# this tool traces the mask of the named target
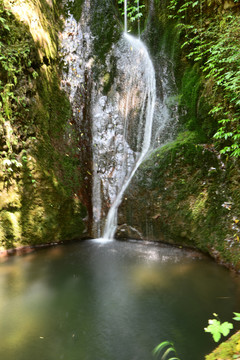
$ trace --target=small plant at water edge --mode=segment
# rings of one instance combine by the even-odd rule
[[[233,329],[233,324],[228,322],[225,322],[221,323],[219,319],[209,319],[208,321],[209,325],[205,328],[204,327],[205,332],[208,332],[212,334],[213,338],[214,341],[217,342],[220,340],[221,336],[221,335],[226,336],[229,334],[231,329]],[[234,312],[235,317],[233,317],[233,320],[238,321],[240,321],[240,313],[238,313]],[[216,317],[218,317],[218,315],[216,313],[212,314]]]
[[[172,342],[168,341],[163,341],[153,349],[153,352],[152,352],[155,358],[156,357],[161,356],[160,360],[181,360],[177,357],[176,356],[176,351]]]

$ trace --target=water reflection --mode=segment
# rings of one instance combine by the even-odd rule
[[[36,253],[9,259],[0,265],[0,330],[2,342],[0,350],[0,357],[5,360],[39,360],[45,359],[50,360],[63,359],[144,360],[151,359],[151,350],[160,342],[166,339],[174,341],[180,358],[187,360],[199,360],[215,346],[209,335],[204,333],[203,329],[214,311],[218,313],[222,321],[231,319],[233,310],[239,312],[240,288],[239,278],[206,258],[175,248],[153,244],[130,242],[126,243],[114,241],[106,244],[87,241],[83,243],[46,249]]]

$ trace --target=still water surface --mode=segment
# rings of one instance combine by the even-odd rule
[[[20,257],[13,257],[0,264],[0,334],[1,338],[0,359],[7,360],[147,360],[153,359],[151,352],[154,347],[163,340],[173,341],[181,360],[202,360],[206,354],[215,347],[210,335],[205,333],[203,329],[214,311],[218,313],[222,321],[231,320],[233,310],[240,313],[240,278],[208,259],[193,257],[187,251],[158,244],[115,241],[103,244],[88,240],[84,242],[50,248]]]

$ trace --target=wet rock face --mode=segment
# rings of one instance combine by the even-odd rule
[[[128,238],[161,241],[170,241],[170,237],[168,239],[162,227],[162,223],[166,225],[169,221],[167,214],[162,213],[162,209],[160,209],[158,196],[155,192],[145,188],[141,181],[143,176],[142,169],[140,168],[126,192],[123,201],[119,208],[118,226],[116,234],[117,238],[130,237]],[[151,183],[151,178],[149,178],[149,183]]]
[[[93,82],[93,78],[92,65],[93,61],[92,54],[92,46],[93,38],[91,34],[89,25],[90,17],[90,2],[86,1],[83,3],[79,1],[79,5],[81,11],[76,7],[79,11],[79,21],[75,20],[74,16],[69,14],[65,22],[65,28],[61,35],[61,52],[63,56],[64,64],[62,80],[62,87],[68,95],[72,109],[72,113],[69,125],[73,126],[77,135],[77,155],[78,163],[82,176],[81,186],[79,190],[79,194],[87,209],[88,213],[88,228],[91,229],[92,217],[92,131],[91,106]]]
[[[127,224],[123,224],[118,227],[115,235],[117,239],[130,239],[143,240],[143,237],[141,233],[136,229]]]

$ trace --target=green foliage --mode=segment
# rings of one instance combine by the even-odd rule
[[[4,30],[10,31],[10,29],[8,25],[6,23],[6,19],[2,16],[4,16],[4,11],[2,7],[0,10],[0,22],[3,29]],[[5,11],[8,16],[10,15],[9,11]]]
[[[234,312],[235,317],[233,317],[233,320],[238,321],[240,321],[240,313],[238,313]]]
[[[221,336],[221,335],[226,336],[229,334],[231,328],[232,330],[233,326],[232,324],[228,322],[220,323],[220,321],[215,319],[211,319],[210,318],[208,327],[206,328],[205,329],[206,332],[210,332],[212,335],[215,342],[217,342],[220,340]]]
[[[176,355],[176,351],[172,342],[167,341],[163,341],[154,348],[152,354],[156,357],[161,356],[161,360],[180,360],[179,358],[175,356]],[[170,353],[175,354],[174,356],[169,357],[170,355]]]
[[[102,0],[99,4],[99,0],[92,0],[92,6],[95,10],[91,12],[90,28],[94,38],[93,46],[94,50],[94,54],[96,55],[95,64],[96,65],[94,71],[96,76],[99,80],[99,76],[103,76],[103,74],[100,75],[102,68],[105,74],[106,68],[106,56],[109,51],[114,43],[118,41],[121,33],[119,28],[117,25],[115,17],[115,10],[111,2],[107,0]]]
[[[145,5],[139,5],[139,0],[128,0],[127,3],[127,15],[131,22],[133,22],[140,19],[143,15],[142,10],[144,9]],[[118,0],[118,4],[122,6],[124,4],[124,0]],[[124,15],[124,10],[122,10],[122,15]]]
[[[233,329],[233,324],[228,322],[221,323],[219,320],[215,319],[212,319],[208,320],[209,325],[204,330],[207,332],[211,333],[215,342],[217,342],[220,340],[221,336],[221,335],[226,336],[228,335],[231,329]],[[233,317],[233,320],[238,321],[240,321],[240,313],[238,313],[234,312],[235,317]],[[216,318],[218,315],[214,313],[215,314],[213,314]]]
[[[198,123],[198,106],[197,108],[199,94],[201,86],[201,80],[196,67],[188,67],[184,72],[181,83],[181,95],[179,103],[180,107],[183,107],[183,109],[188,109],[187,113],[184,116],[184,110],[183,113],[182,118],[187,129],[190,130],[195,130],[197,129],[199,133],[201,132],[200,127]]]
[[[27,105],[24,96],[17,95],[15,90],[19,83],[21,77],[27,69],[31,67],[32,64],[30,59],[31,45],[30,39],[17,28],[17,22],[11,13],[4,8],[2,4],[0,4],[0,59],[0,121],[4,122],[8,120],[14,121],[17,114],[19,117],[18,109],[19,107],[23,108]],[[33,71],[33,75],[34,79],[38,75],[36,71]]]
[[[19,23],[11,12],[4,7],[3,3],[0,3],[0,125],[1,129],[0,134],[0,158],[4,183],[8,186],[12,183],[12,179],[17,177],[19,178],[22,171],[23,160],[19,154],[30,140],[28,129],[29,112],[30,108],[27,92],[29,89],[33,88],[32,81],[37,78],[38,74],[32,67],[32,60],[35,61],[36,50],[34,50],[34,41],[23,23]],[[35,132],[31,129],[31,135]]]
[[[229,154],[236,157],[240,156],[240,72],[239,67],[240,63],[239,42],[238,38],[240,29],[240,16],[239,11],[234,13],[230,10],[221,12],[216,9],[217,5],[214,1],[202,0],[193,0],[185,2],[181,0],[170,0],[169,9],[169,18],[178,21],[178,25],[182,32],[183,43],[182,47],[187,58],[191,61],[198,64],[205,78],[205,83],[209,85],[208,100],[212,106],[210,113],[219,121],[220,127],[214,137],[222,145],[221,153]]]
[[[72,13],[74,17],[77,21],[79,21],[81,16],[82,10],[83,0],[76,0],[72,1],[68,1],[65,6],[65,10],[68,11],[70,11],[71,15]]]

